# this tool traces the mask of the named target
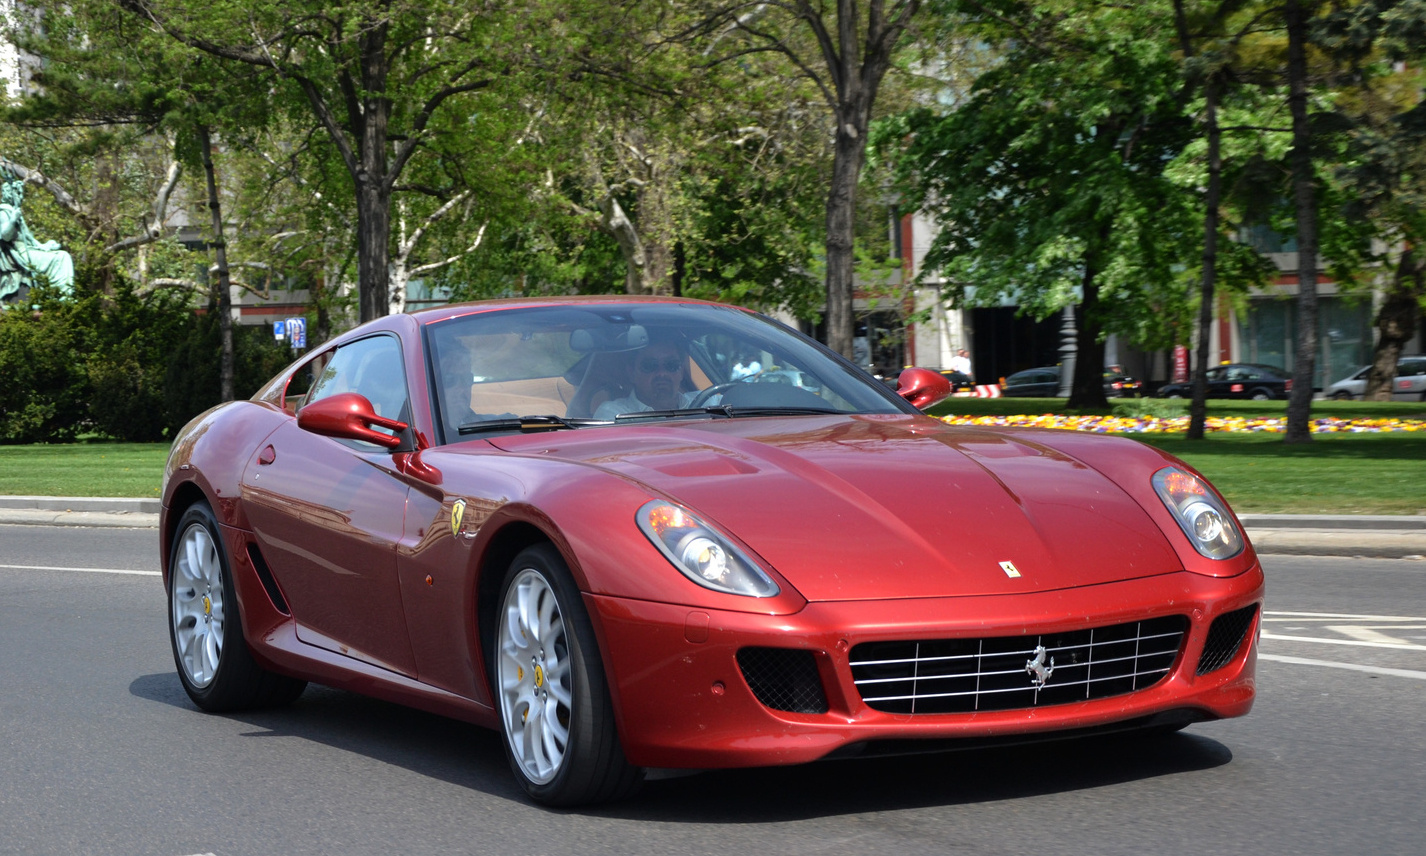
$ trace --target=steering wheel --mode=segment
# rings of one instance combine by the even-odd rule
[[[706,406],[707,402],[727,389],[735,386],[743,381],[730,381],[712,385],[698,392],[688,405],[689,408],[698,408]]]

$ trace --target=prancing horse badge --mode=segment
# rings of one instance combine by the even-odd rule
[[[998,564],[1009,578],[1017,578],[1021,577],[1021,574],[1012,562],[1008,561],[1003,561]]]
[[[466,504],[465,500],[461,499],[457,499],[453,504],[450,515],[450,525],[453,536],[459,536],[463,520]]]

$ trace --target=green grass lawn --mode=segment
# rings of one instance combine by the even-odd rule
[[[166,442],[153,444],[82,442],[73,444],[0,446],[0,494],[19,495],[126,497],[159,497],[169,446]]]
[[[1312,444],[1288,446],[1276,434],[1211,432],[1204,441],[1189,442],[1180,434],[1134,434],[1129,436],[1179,456],[1208,476],[1240,513],[1426,514],[1426,433],[1318,434]],[[138,497],[159,495],[168,445],[89,442],[65,445],[0,446],[0,494]],[[931,410],[933,414],[999,415],[1052,413],[1063,410],[1062,399],[950,399]],[[1426,419],[1426,403],[1314,402],[1313,417]],[[1214,402],[1209,403],[1209,416],[1282,416],[1286,402]]]

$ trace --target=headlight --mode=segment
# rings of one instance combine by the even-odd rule
[[[654,500],[643,505],[637,512],[637,521],[640,528],[653,543],[685,576],[704,587],[727,593],[755,597],[772,597],[780,592],[778,585],[725,538],[685,509],[668,501]]]
[[[1176,467],[1166,467],[1153,474],[1152,483],[1157,493],[1175,517],[1181,528],[1198,551],[1206,557],[1214,559],[1229,559],[1244,550],[1245,539],[1222,502],[1200,479]]]

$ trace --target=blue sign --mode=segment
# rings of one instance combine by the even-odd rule
[[[280,341],[286,339],[286,322],[281,320],[273,321],[273,333],[276,340]]]
[[[286,318],[286,330],[287,338],[293,348],[301,349],[306,347],[306,323],[305,318]]]

